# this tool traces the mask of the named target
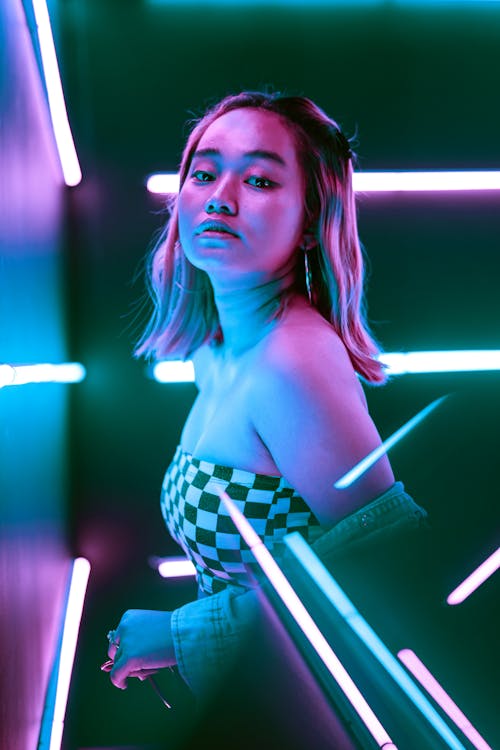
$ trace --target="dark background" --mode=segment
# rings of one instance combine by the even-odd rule
[[[130,356],[139,326],[134,311],[145,289],[139,270],[152,238],[162,222],[162,201],[147,194],[144,178],[153,171],[176,171],[187,132],[185,121],[227,93],[267,86],[310,97],[338,121],[349,136],[357,133],[360,169],[499,169],[500,156],[500,3],[296,5],[180,4],[122,0],[62,0],[50,3],[69,114],[84,177],[79,187],[64,190],[41,163],[54,146],[35,144],[44,114],[27,119],[37,88],[26,84],[28,48],[13,43],[24,34],[21,15],[5,12],[5,72],[19,60],[19,85],[4,75],[1,101],[9,115],[1,130],[3,165],[23,132],[33,148],[1,171],[7,209],[2,216],[2,265],[5,288],[2,303],[5,361],[77,360],[87,366],[87,380],[73,387],[29,386],[35,403],[56,399],[49,428],[27,398],[4,392],[3,440],[9,455],[7,494],[13,508],[40,494],[29,516],[36,523],[53,506],[54,528],[69,552],[90,558],[92,572],[69,704],[65,748],[156,744],[183,734],[183,708],[172,719],[146,685],[134,684],[124,693],[115,690],[97,668],[105,657],[107,632],[127,608],[172,609],[195,596],[193,582],[163,582],[147,563],[150,556],[180,553],[164,529],[158,505],[161,482],[196,390],[191,384],[161,385],[146,377],[146,366]],[[498,428],[500,409],[498,373],[402,376],[382,389],[366,388],[369,407],[384,438],[436,397],[451,393],[449,400],[390,454],[395,472],[418,502],[428,508],[433,525],[421,559],[415,559],[414,591],[408,593],[416,612],[413,632],[394,635],[397,612],[387,613],[386,636],[392,649],[413,647],[491,744],[499,737],[493,710],[498,660],[498,579],[493,578],[462,605],[451,608],[444,603],[446,595],[498,545]],[[369,257],[368,308],[373,330],[386,350],[499,348],[500,204],[498,192],[480,193],[359,196],[360,233]],[[40,203],[50,195],[59,208],[44,254],[35,252]],[[52,452],[53,476],[39,470],[39,444]],[[189,702],[175,682],[166,689],[189,714]],[[19,173],[30,163],[33,174],[30,191],[20,187]],[[53,416],[69,396],[69,423]],[[30,418],[32,442],[13,430]],[[24,535],[24,515],[17,510],[16,526]],[[27,740],[9,748],[32,748]],[[19,474],[30,487],[18,488]]]

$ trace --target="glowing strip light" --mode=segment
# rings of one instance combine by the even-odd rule
[[[463,746],[418,687],[411,679],[379,637],[359,612],[308,544],[298,532],[294,532],[283,537],[286,545],[342,617],[397,683],[408,697],[434,728],[450,748],[457,750],[464,750]]]
[[[434,192],[479,191],[500,190],[500,171],[488,170],[486,171],[470,171],[374,172],[358,172],[353,174],[353,188],[355,192],[369,193],[390,192]],[[156,173],[149,176],[146,181],[147,190],[154,194],[176,194],[179,190],[179,173]]]
[[[445,400],[448,396],[443,396],[432,402],[413,417],[395,432],[381,444],[338,480],[334,484],[335,489],[345,489],[351,485],[365,473],[385,454],[398,442],[403,438]]]
[[[449,372],[493,371],[500,370],[500,350],[460,350],[456,351],[427,351],[384,353],[379,356],[379,360],[388,366],[388,374],[392,375]]]
[[[493,750],[490,746],[479,733],[438,682],[412,650],[408,649],[404,649],[398,652],[398,656],[407,668],[463,733],[475,748],[479,750]]]
[[[153,369],[153,378],[162,383],[187,382],[195,382],[195,373],[192,361],[183,361],[173,360],[158,362]]]
[[[81,382],[86,376],[86,371],[84,366],[78,363],[66,363],[62,364],[48,364],[22,365],[16,366],[5,364],[0,364],[0,388],[7,386],[20,385],[31,383],[53,382],[56,383],[74,383]]]
[[[158,561],[158,571],[161,576],[165,578],[171,578],[193,576],[197,573],[194,564],[188,559],[181,557],[177,558],[173,557],[171,558],[162,559]]]
[[[33,0],[33,8],[35,16],[41,56],[53,129],[65,182],[69,186],[75,186],[81,181],[82,175],[69,123],[59,71],[46,0]]]
[[[390,352],[381,354],[378,359],[387,366],[387,374],[392,376],[410,374],[440,373],[455,372],[496,371],[500,370],[500,350],[458,350],[452,351]],[[153,369],[153,377],[160,382],[166,383],[177,382],[194,382],[195,376],[191,361],[182,361],[172,360],[157,363]]]
[[[449,605],[455,605],[461,603],[492,575],[500,566],[500,547],[495,551],[456,588],[450,593],[446,600]]]
[[[267,577],[293,617],[319,656],[346,696],[377,744],[379,748],[395,748],[391,739],[348,673],[328,643],[289,582],[274,559],[252,527],[224,490],[219,490],[219,496],[226,507],[236,527],[247,544]]]
[[[67,702],[79,630],[88,580],[90,572],[90,563],[85,558],[78,558],[74,560],[64,621],[62,639],[58,660],[54,706],[45,706],[43,722],[51,721],[49,750],[60,750],[62,740]],[[43,725],[41,735],[43,735]]]

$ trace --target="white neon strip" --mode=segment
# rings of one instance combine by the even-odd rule
[[[342,589],[308,544],[298,532],[294,532],[283,537],[285,543],[337,611],[393,678],[412,702],[430,723],[450,748],[457,750],[464,750],[463,746],[418,687],[411,679],[376,633],[358,611]]]
[[[33,6],[37,27],[42,62],[48,97],[49,108],[56,142],[65,182],[69,186],[75,186],[81,181],[82,175],[69,123],[59,71],[46,0],[33,0]]]
[[[158,571],[161,576],[165,578],[175,578],[180,577],[193,576],[197,573],[194,564],[189,560],[185,558],[167,558],[158,561]]]
[[[350,702],[364,724],[380,748],[394,747],[391,739],[348,673],[328,643],[289,582],[274,559],[252,527],[224,490],[219,490],[219,496],[226,507],[236,527],[247,544],[272,585],[319,656]]]
[[[335,489],[344,489],[350,486],[359,478],[398,442],[403,438],[445,400],[448,396],[443,396],[432,402],[413,417],[395,432],[381,444],[338,480],[334,484]]]
[[[90,572],[90,563],[85,558],[78,558],[74,561],[66,612],[61,648],[59,659],[59,666],[51,732],[49,750],[60,750],[61,746],[67,702],[79,630],[88,580]]]
[[[353,188],[355,192],[369,193],[388,192],[433,192],[495,190],[500,190],[500,171],[485,170],[483,171],[469,171],[375,172],[357,172],[353,174]],[[147,178],[146,185],[149,192],[156,194],[169,194],[179,192],[179,175],[175,173],[154,173]]]
[[[446,600],[449,605],[455,605],[461,603],[492,575],[500,566],[500,547],[495,551],[456,588],[450,593]]]
[[[46,364],[24,365],[17,366],[5,364],[0,364],[0,388],[7,386],[20,385],[31,383],[53,382],[56,383],[75,383],[80,382],[86,377],[86,371],[84,366],[78,363],[51,364],[45,363]]]
[[[500,350],[459,350],[457,351],[426,351],[404,352],[384,353],[379,356],[379,360],[388,366],[388,375],[450,372],[483,371],[500,370]]]
[[[412,650],[408,649],[404,649],[398,652],[398,656],[408,669],[468,739],[474,747],[480,750],[493,750],[471,723],[439,683]]]
[[[192,361],[187,361],[173,360],[159,362],[154,365],[153,372],[153,378],[162,383],[187,382],[195,382],[195,373]]]

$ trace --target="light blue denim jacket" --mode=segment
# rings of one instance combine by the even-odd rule
[[[231,668],[242,642],[250,635],[260,607],[258,591],[230,585],[223,591],[210,596],[200,593],[200,598],[172,611],[171,629],[179,672],[195,695],[202,696],[217,683],[226,670]],[[311,547],[327,566],[330,560],[346,552],[355,551],[358,546],[390,537],[402,531],[417,528],[425,521],[427,514],[405,491],[402,482],[396,482],[385,492],[357,511],[344,518],[320,537]]]

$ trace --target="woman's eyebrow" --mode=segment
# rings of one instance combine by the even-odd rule
[[[243,158],[257,158],[270,160],[284,167],[288,166],[284,160],[277,152],[259,149],[258,149],[243,153]],[[219,149],[213,148],[198,149],[194,154],[192,158],[199,157],[209,156],[212,157],[221,157],[222,155]]]

